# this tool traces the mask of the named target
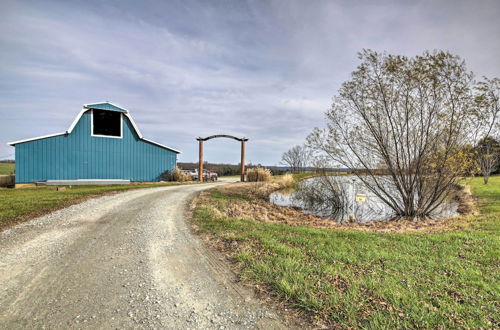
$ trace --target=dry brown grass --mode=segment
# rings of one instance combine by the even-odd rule
[[[235,183],[230,185],[226,185],[218,188],[219,191],[223,192],[241,194],[247,194],[260,199],[268,200],[270,194],[275,191],[288,188],[291,188],[295,186],[295,180],[291,174],[287,174],[282,176],[272,177],[270,181],[251,182],[239,183]]]
[[[180,182],[192,181],[191,180],[191,176],[186,173],[177,167],[174,169],[172,176],[173,181]]]
[[[472,195],[471,189],[469,185],[466,185],[461,187],[455,194],[454,199],[458,202],[458,206],[457,210],[459,214],[466,215],[478,215],[479,213],[476,201]]]
[[[278,178],[277,181],[278,181],[285,187],[289,188],[294,186],[295,185],[295,181],[292,174],[288,173]]]
[[[254,168],[251,168],[246,171],[247,177],[247,181],[250,182],[263,182],[270,181],[272,178],[272,174],[270,170],[264,168],[258,167]]]

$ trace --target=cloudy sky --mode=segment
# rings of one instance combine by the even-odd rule
[[[289,0],[273,1],[161,1],[18,1],[0,0],[0,159],[13,158],[14,148],[5,145],[9,141],[65,131],[84,104],[108,100],[129,109],[144,136],[181,150],[180,161],[195,161],[197,156],[196,137],[222,133],[249,137],[247,161],[269,165],[279,164],[282,153],[295,144],[301,143],[313,127],[323,125],[323,115],[341,83],[347,79],[358,63],[356,53],[364,48],[408,55],[420,54],[423,50],[444,49],[460,55],[467,61],[469,69],[481,76],[500,77],[500,0],[457,1],[332,1]],[[240,146],[233,140],[218,139],[206,142],[205,153],[208,161],[238,163]]]

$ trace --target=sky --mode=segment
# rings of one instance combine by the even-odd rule
[[[309,0],[253,1],[162,1],[92,1],[18,1],[0,0],[0,159],[13,159],[14,149],[6,142],[66,131],[84,104],[109,101],[127,108],[145,137],[182,151],[178,161],[197,161],[198,145],[195,137],[217,134],[228,134],[249,138],[247,146],[247,163],[279,166],[282,153],[297,144],[301,144],[312,129],[326,125],[324,115],[341,84],[348,79],[359,63],[357,53],[365,48],[412,56],[427,50],[442,49],[460,55],[478,76],[500,77],[500,0],[405,1],[313,1]],[[239,163],[240,143],[229,139],[216,139],[205,142],[205,160],[220,163]]]

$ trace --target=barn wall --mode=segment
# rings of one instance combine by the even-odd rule
[[[172,170],[176,165],[176,153],[139,139],[127,117],[123,116],[123,138],[121,139],[91,136],[91,116],[89,111],[84,113],[71,134],[59,136],[17,144],[15,148],[16,158],[16,183],[24,183],[47,180],[96,179],[127,179],[133,181],[159,181],[160,174],[166,170]]]

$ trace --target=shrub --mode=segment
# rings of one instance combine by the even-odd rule
[[[269,178],[267,182],[254,183],[250,189],[250,193],[256,197],[261,199],[268,200],[270,194],[274,192],[279,190],[291,188],[295,188],[296,182],[292,174],[286,174],[279,177]]]
[[[190,181],[192,177],[177,167],[172,171],[168,170],[167,170],[163,172],[160,176],[161,181],[174,181],[181,182]]]
[[[167,170],[160,174],[160,180],[163,181],[173,181],[173,177],[172,172],[173,171]]]
[[[187,181],[191,181],[191,179],[192,179],[190,175],[186,173],[182,170],[177,167],[176,167],[173,172],[173,181],[183,182]]]
[[[296,182],[295,181],[293,175],[289,173],[287,173],[280,178],[280,183],[283,187],[284,188],[292,188],[294,187]]]
[[[257,168],[252,168],[247,170],[247,181],[251,182],[270,181],[272,177],[272,174],[270,170],[265,168],[255,167]]]

